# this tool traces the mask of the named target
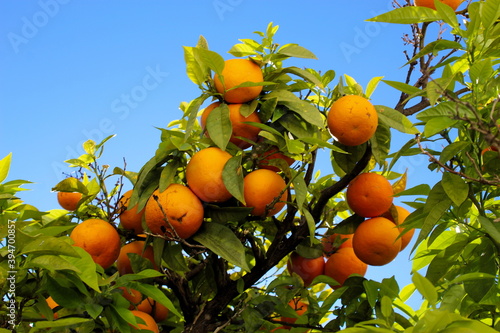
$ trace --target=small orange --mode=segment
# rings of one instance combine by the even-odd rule
[[[401,238],[399,238],[400,232],[393,222],[383,217],[376,217],[363,221],[356,229],[353,239],[353,250],[357,257],[366,264],[374,266],[380,266],[388,264],[395,259],[401,248]]]
[[[304,286],[309,286],[316,277],[320,275],[323,275],[324,271],[325,261],[323,256],[315,258],[306,258],[301,256],[296,252],[292,252],[289,259],[287,264],[287,268],[290,274],[295,273],[301,277],[304,282]]]
[[[74,240],[74,245],[83,249],[90,254],[95,263],[100,265],[105,269],[111,266],[116,260],[120,252],[120,237],[115,227],[108,222],[100,219],[89,219],[82,222],[75,227],[70,234],[70,238]]]
[[[304,302],[299,298],[295,298],[291,300],[290,300],[288,304],[292,309],[296,311],[296,312],[299,317],[304,315],[307,312],[308,308],[308,304]],[[298,318],[285,317],[281,317],[281,321],[289,323],[293,323],[292,324],[296,322]],[[284,325],[286,326],[282,326],[287,329],[291,329],[291,326]]]
[[[137,320],[137,325],[130,325],[133,327],[137,329],[143,330],[147,330],[151,331],[155,333],[159,333],[159,329],[153,317],[150,315],[144,312],[136,310],[132,310],[131,312],[133,313],[135,317],[139,318],[141,318]],[[145,322],[143,324],[140,319],[141,319]]]
[[[247,207],[253,207],[251,214],[255,216],[271,216],[276,214],[285,206],[288,195],[286,188],[286,184],[282,177],[273,171],[264,169],[258,169],[247,174],[244,178],[244,197]],[[268,206],[275,202],[272,207]]]
[[[346,190],[346,201],[351,210],[362,217],[374,217],[379,216],[391,208],[393,200],[393,188],[389,181],[383,176],[379,174],[368,172],[359,175],[351,181]]]
[[[196,152],[189,161],[186,168],[186,179],[189,187],[197,197],[206,202],[222,202],[226,201],[232,197],[231,193],[227,189],[223,181],[222,175],[224,167],[228,160],[232,157],[231,154],[216,147],[209,147]]]
[[[120,275],[135,273],[133,271],[128,253],[133,253],[137,254],[150,261],[153,265],[156,270],[157,268],[154,259],[154,254],[153,247],[150,245],[145,246],[145,241],[133,241],[121,247],[117,261],[117,268]]]
[[[53,300],[53,299],[50,295],[46,300],[47,304],[52,310],[58,306],[59,306],[59,304]],[[53,318],[56,319],[58,319],[58,314],[57,312],[53,314]]]
[[[129,204],[130,200],[133,190],[127,190],[119,200],[118,208],[120,213],[119,218],[120,218],[120,222],[124,229],[129,230],[133,230],[135,234],[140,234],[144,233],[144,229],[142,225],[142,220],[144,213],[144,209],[139,212],[137,210],[137,205],[129,209]]]
[[[131,303],[129,307],[130,310],[134,309],[137,305],[141,303],[143,298],[141,293],[135,289],[123,287],[119,287],[122,291],[122,296],[126,299]]]
[[[325,265],[325,270],[324,275],[328,276],[332,278],[341,285],[330,286],[334,289],[340,288],[344,284],[348,277],[354,274],[365,276],[367,269],[367,264],[362,261],[358,258],[354,252],[353,248],[349,247],[345,247],[339,249],[329,257]]]
[[[162,321],[166,319],[168,316],[169,311],[167,307],[160,303],[155,301],[151,297],[147,297],[141,302],[137,305],[137,310],[142,311],[149,314],[154,318],[157,323]]]
[[[330,235],[326,235],[321,240],[323,247],[324,256],[328,257],[339,249],[346,247],[352,247],[352,240],[353,234],[340,234],[334,233]]]
[[[378,124],[378,115],[376,110],[369,100],[361,96],[355,95],[347,95],[340,98],[332,104],[327,116],[327,121],[328,127],[332,135],[342,144],[349,146],[355,146],[360,145],[368,141],[375,134]]]
[[[57,199],[60,206],[65,209],[69,211],[73,211],[77,209],[79,201],[82,199],[82,193],[76,192],[57,192]]]
[[[414,0],[415,7],[416,6],[421,6],[429,8],[436,10],[434,0]],[[456,10],[463,1],[464,0],[438,0],[441,2],[449,6],[454,10]]]
[[[268,169],[279,173],[280,169],[275,166],[270,164],[271,161],[276,160],[283,160],[289,167],[296,161],[290,157],[285,155],[281,152],[279,150],[276,146],[272,146],[265,151],[261,153],[258,159],[258,163],[257,164],[259,168],[264,169]]]
[[[259,65],[249,59],[240,59],[236,58],[227,60],[226,59],[224,68],[221,73],[223,77],[224,85],[222,82],[218,74],[214,74],[214,82],[217,93],[223,94],[224,100],[229,103],[246,103],[258,97],[264,86],[243,87],[231,89],[245,82],[253,82],[258,83],[263,82],[263,74]]]
[[[145,220],[148,227],[152,233],[163,235],[173,239],[177,236],[182,239],[188,238],[195,234],[202,225],[204,216],[204,208],[199,198],[195,195],[191,189],[181,184],[174,183],[168,186],[168,188],[162,192],[156,190],[148,201],[145,208]]]
[[[397,225],[403,224],[405,220],[410,214],[410,212],[404,208],[400,206],[394,206],[397,212],[397,224],[391,212],[392,211],[388,211],[381,215],[381,216],[386,218],[388,219]],[[414,235],[415,229],[413,228],[404,233],[401,237],[401,251],[406,248],[409,243]],[[399,228],[400,233],[405,229],[403,228]]]
[[[229,112],[229,117],[232,127],[232,133],[230,141],[241,149],[245,149],[251,146],[252,144],[240,138],[248,139],[253,142],[257,141],[260,128],[257,127],[250,124],[246,124],[245,122],[261,123],[259,116],[255,111],[246,117],[241,114],[241,108],[243,104],[228,104]],[[216,102],[209,105],[204,111],[201,118],[201,124],[202,128],[205,128],[208,117],[212,110],[219,106],[220,102]]]

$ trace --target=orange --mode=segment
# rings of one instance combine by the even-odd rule
[[[279,150],[276,146],[271,146],[265,151],[260,154],[259,155],[257,164],[259,168],[264,169],[268,169],[277,172],[281,171],[279,168],[269,163],[274,160],[277,161],[283,160],[289,167],[296,161],[294,159],[285,155],[281,152]]]
[[[77,209],[79,201],[82,199],[82,194],[78,192],[57,192],[57,199],[60,206],[65,209],[69,211],[73,211]]]
[[[188,238],[195,234],[203,223],[204,209],[200,199],[187,187],[183,185],[174,183],[168,186],[168,188],[162,192],[156,190],[148,201],[145,208],[145,220],[148,227],[152,233],[163,235],[169,238],[176,239],[178,237],[182,239]]]
[[[153,331],[151,332],[159,333],[159,329],[153,317],[150,315],[144,312],[136,310],[135,310],[130,311],[134,314],[134,316],[139,318],[141,318],[137,320],[137,325],[130,325],[133,327],[137,329],[146,330]],[[145,322],[143,324],[140,319],[141,319]]]
[[[133,207],[129,208],[130,198],[134,190],[129,190],[123,194],[119,201],[118,208],[120,213],[119,218],[120,218],[120,222],[124,229],[129,230],[133,230],[135,234],[140,234],[144,233],[144,229],[142,225],[142,220],[144,213],[144,209],[139,212],[137,210],[137,204]]]
[[[401,248],[401,239],[399,238],[400,232],[393,222],[383,217],[376,217],[363,221],[356,229],[353,239],[353,250],[357,257],[366,264],[374,266],[380,266],[388,264],[395,259]]]
[[[410,214],[410,212],[404,208],[400,206],[394,206],[397,212],[397,223],[390,210],[380,216],[384,217],[388,219],[397,225],[401,225]],[[401,251],[406,248],[409,243],[414,235],[415,229],[413,228],[404,233],[400,238],[401,238]],[[405,229],[403,228],[399,228],[400,233]]]
[[[250,124],[246,124],[245,122],[261,123],[259,116],[255,111],[246,117],[241,114],[240,110],[243,104],[228,104],[229,112],[229,117],[232,127],[232,133],[230,141],[241,149],[245,149],[251,146],[252,144],[240,138],[245,138],[253,142],[257,141],[260,128],[257,127]],[[219,106],[220,102],[216,102],[209,105],[204,111],[201,118],[201,125],[204,130],[208,117],[212,110]]]
[[[324,273],[325,260],[323,256],[315,258],[307,258],[300,256],[297,252],[292,252],[289,259],[287,264],[287,268],[290,274],[295,273],[301,277],[304,282],[304,286],[309,286],[312,282],[314,278]]]
[[[224,184],[222,176],[224,167],[228,160],[232,157],[231,154],[216,147],[209,147],[201,150],[195,153],[189,161],[186,168],[186,179],[189,187],[197,197],[206,202],[224,202],[231,198],[232,196]]]
[[[59,306],[59,304],[53,300],[53,299],[50,295],[47,299],[46,297],[46,301],[48,305],[52,310],[58,306]],[[58,314],[56,313],[54,313],[53,316],[54,319],[58,319]]]
[[[374,134],[378,125],[378,115],[376,110],[369,100],[361,96],[355,95],[347,95],[340,98],[332,104],[327,116],[327,124],[331,134],[342,144],[349,146],[356,146],[367,142]]]
[[[345,282],[349,276],[355,274],[363,276],[366,274],[367,268],[367,264],[362,261],[358,258],[354,252],[353,248],[349,247],[345,247],[339,249],[329,257],[325,265],[325,270],[324,275],[328,276],[332,278],[340,284],[338,285],[330,286],[334,289],[341,287]]]
[[[324,256],[328,257],[336,251],[341,248],[348,247],[352,247],[352,240],[353,234],[340,234],[334,233],[330,235],[326,235],[321,240],[323,247]]]
[[[421,6],[433,9],[435,10],[436,9],[435,5],[434,0],[415,0],[414,2],[415,6]],[[456,10],[463,1],[464,0],[438,0],[445,4],[449,6],[454,10]]]
[[[379,216],[391,208],[393,200],[393,188],[389,181],[383,176],[379,174],[367,172],[359,175],[351,181],[346,190],[346,201],[351,210],[362,217],[374,217]]]
[[[217,93],[223,94],[224,100],[229,103],[246,103],[258,97],[262,90],[263,86],[233,88],[245,82],[254,82],[258,83],[263,82],[263,75],[260,66],[251,60],[247,59],[230,59],[224,62],[226,63],[222,72],[224,84],[221,81],[219,75],[215,74],[214,77],[214,82]]]
[[[156,270],[157,267],[154,260],[154,256],[153,247],[149,245],[145,247],[145,241],[134,241],[125,245],[120,249],[118,258],[117,259],[117,268],[120,275],[135,273],[133,271],[128,253],[133,253],[137,254],[150,261],[153,265]]]
[[[166,319],[168,316],[169,311],[167,307],[166,307],[162,304],[157,302],[150,297],[147,297],[141,302],[137,305],[137,310],[150,314],[154,319],[156,322],[160,322]]]
[[[305,314],[305,313],[308,309],[308,304],[302,301],[298,298],[293,298],[295,299],[290,300],[288,304],[292,309],[296,311],[296,312],[299,317]],[[289,323],[294,323],[296,322],[298,318],[282,317],[281,316],[281,321]],[[283,328],[289,329],[292,327],[284,325]]]
[[[282,177],[273,171],[264,169],[258,169],[247,174],[244,178],[244,197],[247,207],[253,207],[251,214],[255,216],[272,216],[279,212],[285,205],[288,195],[286,189],[286,184]]]
[[[100,265],[105,269],[111,266],[116,260],[120,252],[120,237],[115,227],[108,222],[100,219],[89,219],[82,222],[75,227],[70,234],[70,238],[74,240],[74,245],[83,249],[90,254],[95,263]]]

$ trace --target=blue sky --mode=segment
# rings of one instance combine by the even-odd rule
[[[22,1],[0,1],[0,157],[12,152],[13,158],[9,179],[25,179],[33,182],[21,198],[43,210],[59,208],[52,187],[63,178],[63,172],[71,172],[62,161],[82,154],[81,144],[89,138],[98,141],[111,134],[117,134],[106,146],[102,162],[122,168],[124,157],[129,171],[137,171],[156,151],[160,133],[155,127],[166,127],[169,122],[180,117],[179,103],[198,97],[198,88],[186,77],[182,46],[194,46],[201,34],[207,39],[210,49],[230,58],[226,52],[242,38],[258,38],[253,31],[264,31],[270,21],[279,26],[276,43],[296,43],[314,52],[319,60],[289,60],[289,65],[306,66],[323,71],[334,69],[338,75],[349,74],[365,87],[371,77],[382,76],[389,80],[403,80],[405,76],[402,34],[409,32],[406,26],[364,22],[369,18],[390,9],[392,1],[274,1],[222,0],[194,1],[141,1],[137,0],[83,1],[56,0]],[[409,278],[408,249],[395,262],[381,268],[369,268],[367,277],[377,279],[394,275],[401,276],[401,285],[407,284]],[[399,163],[396,171],[409,170],[410,186],[429,179],[425,173],[427,162],[425,157],[417,156]],[[373,103],[394,106],[398,97],[395,91],[381,84],[373,96]],[[396,134],[393,151],[410,138]],[[326,173],[331,171],[327,164],[318,166]]]

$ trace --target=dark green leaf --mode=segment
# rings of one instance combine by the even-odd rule
[[[245,201],[243,191],[243,170],[241,165],[242,161],[242,155],[237,155],[230,158],[226,163],[223,170],[222,175],[222,179],[225,186],[231,195],[232,195],[239,201],[245,205]]]
[[[218,223],[233,222],[243,221],[249,214],[253,209],[252,207],[221,207],[214,205],[209,205],[206,206],[205,212],[207,217]]]
[[[243,245],[233,232],[229,228],[218,223],[211,222],[213,223],[204,223],[199,231],[195,234],[194,239],[215,253],[229,262],[241,268],[246,271],[251,271],[246,260],[245,249]]]
[[[53,272],[57,270],[71,270],[79,273],[80,271],[78,268],[61,257],[56,255],[42,255],[34,258],[28,262],[26,268],[31,267],[37,267],[49,270],[49,271]]]
[[[93,319],[91,318],[62,318],[55,321],[40,321],[36,322],[35,327],[40,329],[45,328],[62,328],[67,327],[67,328],[75,326],[79,326],[85,323],[87,323],[93,321]]]
[[[441,153],[439,160],[442,164],[446,163],[456,156],[462,151],[470,147],[471,143],[470,142],[462,141],[458,141],[452,143],[444,148]]]
[[[162,170],[160,176],[159,187],[159,191],[162,192],[171,184],[174,182],[175,177],[177,173],[177,169],[181,166],[181,164],[178,160],[174,159],[169,164],[168,162]]]
[[[469,192],[469,188],[466,182],[459,176],[455,174],[448,172],[443,173],[442,182],[441,182],[444,190],[447,195],[453,202],[457,207],[461,205],[467,198]]]

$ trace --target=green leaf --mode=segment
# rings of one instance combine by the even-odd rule
[[[225,226],[218,223],[209,222],[203,224],[199,231],[193,236],[194,240],[200,243],[224,259],[248,272],[250,269],[246,260],[245,249],[243,245],[233,232],[232,230]]]
[[[206,99],[207,99],[208,95],[204,94],[197,98],[196,98],[189,103],[183,115],[187,115],[187,123],[185,129],[184,141],[188,141],[187,140],[192,133],[193,128],[197,118],[200,106],[203,104]]]
[[[481,224],[481,226],[485,229],[488,234],[494,241],[497,245],[498,247],[500,244],[500,231],[498,227],[498,224],[495,224],[492,222],[487,218],[483,216],[479,216],[478,219]]]
[[[493,24],[497,23],[500,16],[500,2],[491,0],[490,1],[486,1],[482,3],[481,2],[480,11],[480,15],[481,21],[482,21],[485,28],[486,29],[490,28]]]
[[[1,160],[0,161],[0,183],[4,181],[7,177],[9,172],[11,162],[12,154],[13,153],[9,153],[8,155]]]
[[[324,118],[320,111],[312,104],[310,102],[302,100],[290,91],[284,90],[276,90],[266,95],[265,99],[278,98],[278,104],[284,105],[294,112],[298,114],[306,121],[316,126],[320,127],[324,127]]]
[[[453,126],[457,121],[449,117],[437,117],[430,119],[425,125],[423,134],[427,137],[431,137],[436,134],[437,134],[442,131]]]
[[[375,77],[370,80],[367,85],[365,93],[366,97],[369,98],[373,93],[380,82],[382,81],[383,77],[384,76],[379,76],[381,77]]]
[[[286,44],[281,47],[278,51],[278,53],[284,55],[292,57],[300,58],[313,59],[317,59],[317,58],[312,52],[301,46],[296,44]]]
[[[439,39],[428,44],[424,47],[411,59],[406,63],[409,64],[422,57],[427,54],[433,53],[433,55],[437,55],[439,51],[448,50],[452,50],[457,49],[459,50],[464,49],[460,43],[453,41],[443,39]]]
[[[412,281],[415,286],[422,296],[428,301],[429,305],[433,306],[437,303],[438,297],[438,295],[436,289],[432,283],[427,279],[423,276],[417,272],[413,273]]]
[[[441,182],[444,190],[447,195],[453,202],[457,207],[461,205],[467,198],[469,192],[469,188],[466,182],[459,176],[455,174],[448,172],[443,173],[442,182]]]
[[[414,86],[402,82],[394,81],[385,80],[381,81],[396,89],[411,96],[413,95],[417,95],[423,92],[422,91],[422,90]]]
[[[224,166],[222,174],[222,179],[225,186],[229,193],[235,197],[239,201],[245,205],[245,201],[243,191],[243,170],[241,165],[242,161],[242,155],[237,155],[232,157],[228,160]]]
[[[181,167],[181,163],[177,160],[175,159],[169,163],[167,163],[161,172],[159,184],[159,191],[162,192],[171,184],[174,182],[177,171],[178,168]]]
[[[281,72],[284,73],[288,73],[296,75],[320,88],[324,87],[322,82],[313,74],[307,70],[296,67],[285,67],[287,68],[283,68]]]
[[[212,70],[216,73],[220,75],[225,66],[225,62],[222,56],[215,52],[207,49],[197,47],[193,49],[193,54],[198,63],[203,64],[200,66],[206,66]]]
[[[47,236],[42,236],[37,238],[23,247],[20,254],[34,254],[41,255],[45,254],[50,255],[64,255],[74,257],[80,257],[75,249],[75,248],[62,238]]]
[[[217,107],[213,109],[207,117],[207,121],[206,128],[211,139],[220,149],[225,150],[230,139],[232,134],[232,126],[229,115],[229,109],[226,104],[222,104]]]
[[[306,202],[308,190],[307,185],[304,179],[304,173],[302,172],[298,173],[294,172],[294,176],[292,178],[293,188],[295,193],[295,197],[297,202],[297,206],[299,207],[303,207],[304,203]]]
[[[93,321],[93,319],[91,318],[62,318],[57,320],[51,321],[39,321],[35,323],[35,328],[62,328],[66,327],[68,328],[74,326],[79,326],[86,323]]]
[[[203,66],[195,59],[194,52],[195,47],[188,47],[184,46],[184,58],[186,65],[186,72],[189,79],[194,83],[199,86],[201,86],[209,76],[209,70],[207,66]]]
[[[172,313],[181,318],[182,316],[175,307],[171,300],[156,286],[142,283],[135,283],[130,285],[132,288],[137,290],[143,294],[150,297],[167,307],[170,311]]]
[[[420,131],[416,128],[414,126],[409,119],[400,112],[394,109],[385,106],[379,105],[374,106],[378,112],[380,122],[385,124],[393,128],[402,133],[411,134],[416,134]]]
[[[449,6],[441,1],[436,1],[438,2],[435,2],[436,9],[438,13],[441,17],[444,22],[448,24],[453,28],[458,28],[459,26],[458,22],[457,15],[453,9]]]
[[[437,21],[441,19],[441,17],[435,10],[424,7],[409,6],[405,7],[397,8],[391,11],[382,14],[367,20],[367,21],[378,22],[394,23],[399,24],[408,24],[428,22]]]
[[[96,264],[93,260],[91,256],[83,249],[79,247],[74,247],[75,251],[77,252],[80,257],[79,258],[64,256],[64,260],[65,259],[72,264],[80,269],[81,273],[79,275],[80,279],[86,284],[93,289],[98,292],[100,292],[98,281],[98,277],[96,269]]]
[[[70,270],[80,274],[80,270],[75,266],[63,258],[59,256],[55,255],[42,255],[34,258],[28,262],[26,268],[31,267],[37,267],[45,269],[49,271],[53,272],[57,270]]]
[[[439,161],[444,164],[446,163],[456,156],[462,151],[467,149],[470,147],[471,143],[466,141],[459,141],[450,144],[443,149],[440,155]]]
[[[243,221],[253,209],[252,207],[221,207],[214,205],[207,204],[205,211],[207,217],[219,223],[232,222],[236,222]]]

